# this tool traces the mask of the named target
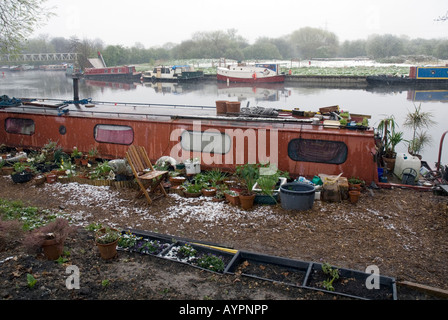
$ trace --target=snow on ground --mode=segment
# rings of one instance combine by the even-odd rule
[[[112,216],[117,211],[121,218],[132,218],[132,224],[138,225],[140,221],[149,221],[166,223],[172,221],[181,221],[184,223],[189,223],[200,222],[206,226],[219,225],[225,222],[226,224],[238,222],[239,224],[250,223],[250,219],[264,219],[261,221],[269,221],[280,222],[283,217],[273,213],[269,206],[258,206],[253,209],[248,211],[220,202],[213,202],[205,197],[195,198],[188,198],[182,197],[176,194],[168,194],[174,204],[165,208],[157,212],[157,218],[152,212],[152,207],[147,208],[135,206],[128,200],[120,198],[120,192],[108,186],[96,186],[74,183],[56,184],[45,184],[44,188],[44,192],[54,197],[60,197],[66,201],[60,204],[65,207],[70,206],[71,214],[74,220],[80,224],[87,224],[88,219],[92,219],[92,215],[87,208],[94,206],[100,207],[105,211],[110,211]],[[80,209],[72,210],[77,207]]]

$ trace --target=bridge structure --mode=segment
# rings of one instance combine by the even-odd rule
[[[0,63],[6,63],[11,62],[18,63],[39,62],[58,61],[62,62],[75,61],[78,59],[78,53],[40,53],[38,54],[6,54],[0,55]]]

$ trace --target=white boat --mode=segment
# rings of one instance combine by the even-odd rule
[[[244,63],[240,63],[236,65],[230,65],[226,67],[217,67],[217,80],[227,82],[244,82],[253,83],[276,82],[284,82],[285,78],[284,74],[280,73],[280,68],[279,64],[267,63],[260,63],[249,65]]]

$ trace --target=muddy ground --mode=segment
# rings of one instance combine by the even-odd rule
[[[398,283],[406,281],[448,291],[448,216],[447,197],[406,189],[372,189],[364,190],[358,203],[352,204],[347,200],[336,203],[315,201],[312,210],[299,212],[283,210],[280,204],[275,206],[258,205],[246,212],[227,203],[216,203],[204,197],[189,200],[173,193],[148,205],[144,198],[136,199],[136,189],[96,186],[74,183],[59,183],[36,185],[32,182],[15,185],[9,176],[0,177],[0,199],[19,200],[26,204],[69,216],[73,225],[80,227],[66,242],[67,260],[60,264],[45,260],[43,256],[26,253],[20,243],[11,244],[7,250],[0,252],[0,298],[6,300],[86,299],[91,300],[125,299],[180,300],[327,300],[343,298],[336,296],[234,275],[218,275],[154,257],[120,251],[117,257],[109,261],[102,260],[94,243],[93,233],[84,229],[90,223],[99,223],[123,229],[131,228],[213,243],[232,248],[305,261],[326,262],[339,267],[364,271],[368,265],[377,265],[382,275],[396,278]],[[398,300],[438,299],[441,297],[398,285]],[[77,265],[80,271],[80,290],[67,290],[65,282],[68,276],[65,272],[68,265]],[[32,289],[28,287],[26,276],[29,272],[38,281]]]

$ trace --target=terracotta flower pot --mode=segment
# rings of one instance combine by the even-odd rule
[[[192,193],[190,192],[184,191],[184,196],[188,198],[192,198],[199,197],[203,194],[200,192],[196,192]]]
[[[41,246],[44,254],[48,260],[55,260],[59,258],[62,255],[64,246],[64,241],[58,242],[54,239],[50,239],[52,240],[44,240],[44,242]]]
[[[175,187],[173,186],[178,186],[184,183],[186,179],[185,177],[170,177],[169,179],[172,186]]]
[[[240,194],[239,197],[240,203],[242,208],[245,210],[251,209],[253,206],[254,200],[256,195],[254,194],[250,194],[248,195],[244,194]]]
[[[53,174],[49,174],[47,175],[46,176],[46,182],[48,183],[52,183],[56,182],[57,178],[57,175]]]
[[[228,202],[233,205],[239,205],[240,201],[239,199],[239,195],[233,195],[226,193],[225,192],[225,197]]]
[[[226,106],[227,101],[216,101],[216,113],[219,114],[226,114],[227,112],[227,104]]]
[[[349,198],[351,203],[353,203],[353,204],[358,202],[360,196],[360,192],[357,190],[350,190],[349,193]]]
[[[103,244],[96,241],[95,242],[99,250],[101,257],[105,260],[106,260],[114,258],[117,254],[117,246],[119,239],[119,238],[112,242]],[[105,233],[106,228],[99,229],[99,233]],[[114,228],[109,228],[114,231],[118,231],[118,230]]]
[[[116,249],[118,241],[118,238],[117,240],[111,243],[104,244],[98,243],[96,243],[97,246],[99,250],[101,257],[106,260],[114,258],[117,254],[117,249]]]
[[[241,104],[239,101],[228,101],[226,104],[227,109],[227,113],[238,113],[240,112],[240,108]]]
[[[216,193],[216,188],[209,188],[205,189],[206,188],[202,189],[202,193],[204,196],[213,197]]]

